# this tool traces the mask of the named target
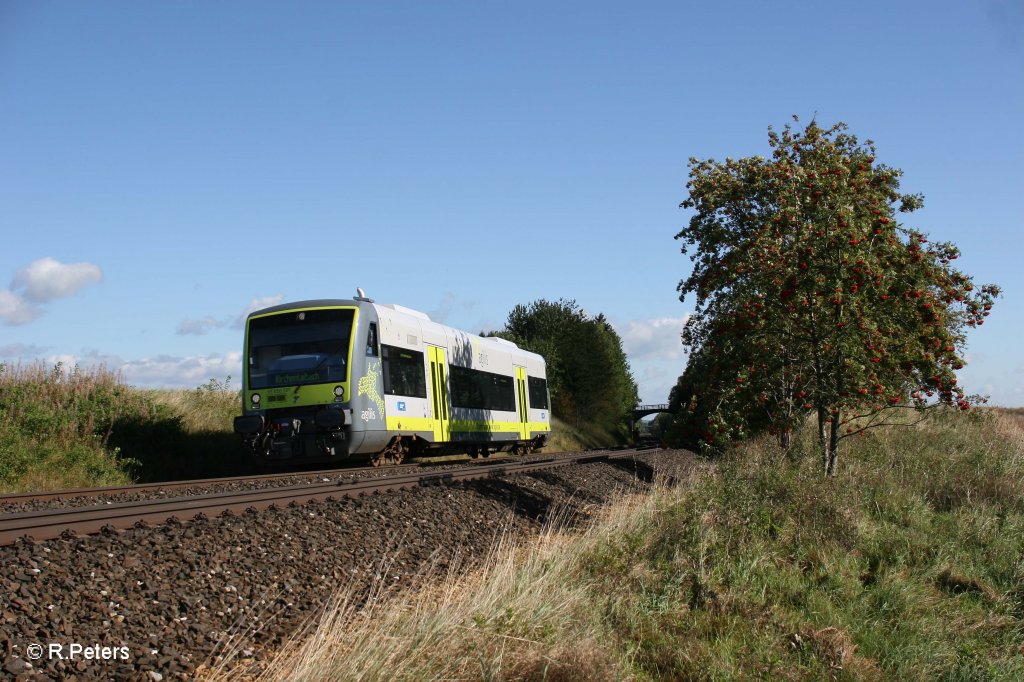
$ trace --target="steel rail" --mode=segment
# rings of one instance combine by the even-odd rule
[[[53,491],[33,491],[21,493],[0,494],[0,505],[84,497],[97,497],[108,495],[125,494],[208,486],[217,484],[253,481],[269,481],[303,477],[350,476],[366,473],[386,473],[408,469],[456,465],[478,466],[486,464],[495,460],[467,460],[426,461],[396,465],[353,467],[339,467],[318,470],[286,472],[274,474],[260,474],[184,480],[114,486],[68,489]],[[506,455],[500,454],[494,459],[507,459]]]
[[[105,528],[125,529],[141,524],[159,524],[174,519],[185,521],[201,516],[208,517],[308,502],[352,497],[425,485],[436,485],[492,477],[511,475],[573,464],[627,458],[637,451],[598,451],[517,463],[490,463],[444,471],[390,476],[352,482],[311,483],[258,490],[222,492],[182,497],[143,500],[86,507],[49,509],[0,515],[0,546],[12,544],[24,536],[36,541],[60,537],[66,533],[87,534],[99,532]]]
[[[363,467],[339,468],[271,474],[261,474],[185,480],[103,487],[68,489],[56,491],[38,491],[0,495],[0,504],[80,497],[97,497],[102,495],[177,489],[191,487],[199,487],[224,483],[267,480],[268,481],[307,476],[350,475],[367,472],[376,472],[398,470],[426,466],[430,463],[412,463],[382,467]]]

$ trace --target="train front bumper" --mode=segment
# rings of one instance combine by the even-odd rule
[[[351,410],[331,406],[320,408],[303,408],[299,410],[269,410],[263,414],[254,414],[235,417],[233,428],[257,454],[277,458],[307,457],[319,455],[335,456],[348,454],[348,431],[353,422]]]

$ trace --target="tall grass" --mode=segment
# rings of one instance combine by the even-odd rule
[[[557,418],[551,416],[551,434],[545,447],[545,452],[566,452],[586,449],[611,447],[620,444],[614,435],[609,433],[600,427],[590,424],[584,424],[579,428],[575,428]]]
[[[1024,416],[990,410],[978,416],[944,413],[918,426],[877,432],[856,439],[847,447],[841,476],[827,479],[820,474],[812,434],[805,434],[803,457],[785,458],[768,440],[750,443],[674,488],[627,498],[597,514],[595,525],[579,535],[550,530],[526,548],[504,544],[478,572],[451,576],[418,593],[359,607],[343,593],[315,628],[277,657],[262,679],[713,679],[1024,679]]]
[[[596,552],[591,574],[610,621],[642,672],[660,678],[781,676],[802,678],[1019,679],[1024,675],[1024,644],[1019,619],[1024,613],[1024,484],[1024,441],[1019,424],[1003,415],[971,417],[946,413],[918,427],[878,432],[855,441],[846,449],[845,473],[836,480],[822,479],[809,433],[802,460],[784,461],[768,440],[751,444],[722,464],[690,493],[676,499],[644,534],[637,549],[623,542]],[[649,580],[642,590],[620,590],[627,573],[614,566],[642,567]]]
[[[0,365],[0,491],[39,490],[129,483],[132,479],[153,480],[209,475],[243,464],[246,459],[231,431],[230,413],[238,409],[238,393],[215,381],[190,391],[156,391],[135,389],[126,385],[117,373],[103,367],[85,369],[58,364],[51,367],[38,363],[30,365]]]
[[[387,566],[378,571],[384,576],[368,599],[357,598],[360,589],[339,589],[321,619],[311,623],[262,673],[259,679],[325,681],[342,680],[502,679],[615,680],[624,669],[605,645],[611,634],[600,621],[585,615],[592,599],[586,583],[566,583],[565,578],[582,572],[581,538],[565,530],[562,517],[555,515],[545,531],[525,548],[517,538],[502,534],[488,557],[473,562],[481,567],[472,570],[467,562],[451,562],[454,567],[442,576],[428,571],[421,588],[402,599],[386,599]],[[629,510],[623,517],[595,509],[602,522],[594,525],[588,538],[602,537],[607,541],[624,530],[619,521],[650,514],[651,509],[640,496],[623,497],[618,510]],[[252,673],[226,658],[208,676],[215,679],[243,679]]]
[[[193,389],[139,389],[139,394],[149,400],[154,404],[162,407],[180,418],[183,430],[190,433],[215,432],[233,433],[233,418],[240,414],[241,408],[239,392],[231,387],[230,376],[222,383],[214,379]]]
[[[94,484],[128,483],[131,470],[138,462],[118,457],[118,453],[107,446],[115,421],[126,413],[148,412],[150,406],[131,392],[115,373],[103,368],[83,371],[76,367],[68,369],[59,364],[51,368],[41,364],[26,365],[0,365],[0,484],[5,489],[52,489]]]

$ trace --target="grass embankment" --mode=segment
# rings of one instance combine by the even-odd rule
[[[552,530],[527,547],[503,546],[484,570],[436,582],[437,586],[359,610],[342,595],[315,632],[277,657],[267,679],[737,679],[763,677],[794,679],[1024,679],[1024,414],[992,411],[982,417],[944,413],[919,426],[871,433],[846,446],[839,478],[823,479],[810,441],[801,444],[807,454],[796,461],[781,459],[768,441],[754,442],[674,488],[628,499],[604,510],[592,528],[578,535]]]
[[[551,416],[551,435],[544,449],[545,452],[570,452],[588,449],[613,447],[621,444],[614,435],[597,426],[586,424],[579,428],[575,428],[553,416]]]
[[[104,368],[79,369],[38,364],[13,366],[0,363],[0,491],[46,490],[251,473],[255,462],[232,431],[232,418],[239,413],[239,394],[227,385],[213,380],[193,390],[138,389],[125,385],[118,374]],[[545,452],[571,451],[612,445],[615,438],[594,428],[573,429],[554,418],[552,435]]]
[[[136,480],[152,481],[236,472],[247,461],[231,431],[231,418],[238,410],[238,393],[214,381],[193,390],[141,390],[126,386],[117,374],[102,368],[83,370],[39,365],[13,366],[0,364],[0,490],[9,491],[60,489],[85,486],[125,484]]]

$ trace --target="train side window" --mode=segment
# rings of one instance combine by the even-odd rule
[[[370,323],[368,331],[366,349],[366,355],[368,356],[377,357],[379,353],[378,348],[377,326],[376,323]]]
[[[452,407],[483,409],[484,405],[484,399],[478,385],[474,382],[472,370],[454,365],[449,365],[449,377]]]
[[[449,372],[452,406],[476,409],[508,411],[515,411],[515,401],[512,377],[450,365]]]
[[[421,398],[427,398],[423,353],[390,346],[382,344],[381,348],[382,358],[382,370],[385,394]]]
[[[548,397],[546,380],[541,378],[528,377],[529,404],[531,408],[538,409],[548,409]]]

